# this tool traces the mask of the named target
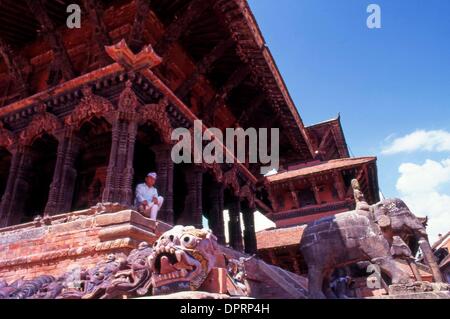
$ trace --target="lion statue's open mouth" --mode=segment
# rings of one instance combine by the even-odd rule
[[[163,234],[155,243],[153,248],[153,252],[149,257],[149,264],[152,271],[152,279],[153,293],[157,295],[189,290],[197,290],[205,280],[215,263],[215,259],[217,250],[217,240],[213,234],[208,230],[200,230],[193,227],[175,226],[173,229]]]

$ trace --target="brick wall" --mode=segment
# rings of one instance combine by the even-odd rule
[[[44,274],[58,276],[77,266],[87,268],[92,267],[111,253],[123,252],[127,254],[141,242],[146,241],[151,244],[164,232],[171,227],[166,224],[149,220],[133,210],[123,210],[123,207],[111,205],[78,212],[54,216],[48,219],[6,228],[0,229],[0,278],[10,283],[20,278],[29,279]]]

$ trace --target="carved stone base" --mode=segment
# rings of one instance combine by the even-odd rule
[[[149,220],[137,212],[127,209],[119,204],[109,203],[103,203],[86,210],[40,218],[32,222],[0,229],[0,278],[10,283],[22,278],[26,280],[35,278],[42,275],[59,277],[76,266],[91,268],[111,254],[122,253],[128,254],[143,241],[151,244],[163,233],[172,227],[164,222]]]
[[[440,291],[442,292],[431,292],[413,293],[401,294],[397,295],[383,296],[379,296],[368,298],[369,299],[450,299],[450,292]]]
[[[450,298],[450,285],[445,283],[441,283],[419,282],[414,282],[409,284],[397,284],[389,286],[389,296],[401,296],[401,295],[431,293],[439,293],[441,292],[448,295]]]
[[[138,298],[139,299],[230,299],[229,295],[215,293],[211,293],[202,291],[187,291],[185,292],[180,292],[172,294],[166,295],[157,296],[153,296]]]

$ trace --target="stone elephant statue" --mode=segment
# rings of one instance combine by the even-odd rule
[[[428,218],[416,217],[402,200],[398,199],[387,199],[389,200],[384,200],[372,206],[371,209],[372,215],[375,222],[381,229],[385,237],[391,245],[397,235],[405,241],[410,240],[414,240],[420,247],[426,263],[427,263],[431,270],[435,282],[443,282],[443,278],[429,242],[426,229]]]
[[[357,210],[338,214],[334,216],[323,218],[308,224],[304,231],[300,246],[300,250],[308,266],[309,292],[309,298],[320,299],[333,296],[329,288],[329,279],[335,269],[358,262],[369,261],[379,266],[382,272],[389,276],[393,284],[407,284],[413,281],[410,276],[398,267],[391,253],[391,245],[394,237],[399,237],[404,240],[417,239],[428,263],[433,271],[435,281],[443,281],[434,258],[427,237],[425,228],[426,220],[416,217],[400,199],[388,199],[371,206],[367,206],[364,211],[358,207],[364,207],[357,204]]]

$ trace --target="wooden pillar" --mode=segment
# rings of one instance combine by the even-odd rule
[[[217,238],[220,244],[225,244],[224,223],[223,215],[224,207],[224,187],[222,183],[215,182],[212,186],[208,191],[208,195],[211,207],[209,213],[210,217],[209,222],[209,226],[212,230],[214,234]]]
[[[21,217],[25,209],[25,198],[29,191],[30,185],[27,179],[33,160],[33,154],[30,146],[17,145],[10,148],[12,156],[11,164],[7,183],[0,207],[0,226],[5,227],[20,222]]]
[[[340,200],[345,200],[345,186],[342,175],[340,171],[334,171],[333,174],[334,182],[334,186],[338,194],[339,201]]]
[[[292,199],[293,200],[294,208],[298,208],[300,207],[300,203],[298,198],[297,193],[294,186],[292,182],[290,183],[289,184],[289,188]]]
[[[317,206],[321,204],[321,200],[320,195],[319,188],[315,181],[316,180],[311,180],[311,182],[312,190],[313,190]]]
[[[45,214],[53,214],[62,213],[70,211],[73,198],[77,174],[75,167],[75,161],[81,146],[81,140],[75,135],[71,129],[67,129],[58,134],[58,142],[57,158],[52,182],[50,186],[48,201],[45,210]]]
[[[275,194],[275,190],[274,189],[270,187],[268,190],[268,196],[274,212],[278,212],[282,209],[281,208],[278,202],[278,198]]]
[[[160,219],[170,224],[174,224],[173,196],[173,188],[174,168],[174,164],[171,158],[171,145],[159,145],[155,147],[154,146],[153,150],[156,156],[156,162],[158,178],[157,177],[156,185],[159,195],[164,197],[164,203],[158,215]]]
[[[185,206],[182,219],[183,223],[191,225],[197,228],[203,228],[202,221],[202,215],[203,211],[202,202],[202,193],[203,171],[201,167],[196,166],[192,166],[187,169],[185,174],[188,193],[185,199]]]
[[[245,252],[249,254],[253,254],[257,253],[257,245],[255,229],[254,218],[254,209],[249,208],[244,210],[243,211],[244,234],[244,236]]]
[[[273,265],[278,265],[278,259],[273,250],[271,248],[269,251],[269,255],[270,263]]]
[[[123,151],[120,152],[124,160],[123,166],[125,167],[123,176],[120,181],[120,187],[121,189],[119,202],[124,203],[128,205],[133,205],[134,201],[134,192],[132,186],[134,175],[134,154],[138,125],[137,121],[134,118],[128,121],[125,121],[126,132],[123,137],[124,141],[122,143]]]
[[[235,249],[239,251],[243,251],[242,232],[240,222],[240,201],[238,197],[233,197],[230,203],[228,208],[229,212],[229,236],[230,246]]]
[[[137,132],[137,122],[133,120],[130,120],[119,115],[114,119],[112,131],[112,142],[105,186],[102,199],[103,202],[117,202],[126,205],[132,205],[133,199],[132,181],[134,173],[133,166],[135,140]]]
[[[113,202],[118,199],[116,194],[117,190],[116,187],[117,171],[116,166],[118,149],[118,145],[120,137],[121,130],[120,121],[117,119],[115,119],[112,129],[112,138],[109,162],[107,170],[107,174],[105,183],[105,187],[103,192],[102,199],[103,202]]]
[[[291,259],[294,271],[299,275],[301,274],[300,264],[299,263],[297,257],[297,251],[292,249],[289,249],[289,255]]]
[[[102,198],[103,202],[117,202],[126,205],[132,205],[133,201],[133,195],[132,184],[134,173],[133,165],[134,151],[138,125],[138,116],[136,110],[138,104],[138,99],[132,88],[132,81],[128,80],[119,98],[118,110],[113,116],[112,139],[111,149],[105,187]]]

